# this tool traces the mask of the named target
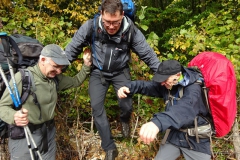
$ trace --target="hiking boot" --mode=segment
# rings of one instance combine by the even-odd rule
[[[130,137],[130,127],[128,122],[121,122],[122,128],[122,133],[123,137],[128,138]]]
[[[105,160],[115,160],[115,159],[118,155],[118,153],[117,149],[112,149],[114,150],[110,150],[106,151]]]

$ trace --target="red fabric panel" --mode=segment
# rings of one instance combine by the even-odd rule
[[[204,77],[205,84],[208,89],[210,109],[212,114],[215,128],[216,132],[216,137],[220,137],[224,136],[229,133],[231,129],[235,119],[237,111],[236,91],[236,87],[237,83],[235,74],[234,69],[232,64],[226,57],[221,54],[214,52],[202,52],[195,57],[191,60],[188,66],[198,66],[202,73]]]

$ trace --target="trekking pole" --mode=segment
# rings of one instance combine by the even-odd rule
[[[32,141],[34,148],[34,149],[37,153],[38,154],[39,160],[43,160],[39,150],[38,149],[38,148],[33,138],[30,130],[28,126],[25,128],[27,133],[28,133],[29,136],[31,141]]]
[[[3,80],[8,90],[12,100],[14,104],[14,105],[18,107],[19,105],[13,93],[9,84],[8,85],[8,81],[0,64],[0,73]]]
[[[9,62],[8,58],[7,61],[10,73],[13,83],[13,85],[15,92],[16,98],[19,105],[20,107],[21,103],[20,96],[17,88],[16,81],[15,81],[13,69]]]
[[[31,145],[27,131],[25,126],[23,127],[24,129],[25,135],[27,142],[28,147],[29,149],[30,155],[32,160],[35,160],[32,149],[31,150]]]

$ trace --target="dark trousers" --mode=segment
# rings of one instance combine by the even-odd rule
[[[110,150],[116,148],[113,138],[111,134],[109,122],[107,118],[106,112],[104,106],[105,97],[109,87],[111,83],[112,84],[116,93],[117,93],[118,89],[123,86],[129,82],[130,82],[130,74],[128,69],[128,72],[120,72],[119,74],[111,76],[104,76],[105,81],[105,85],[103,85],[101,79],[101,75],[97,72],[92,72],[90,77],[89,86],[89,91],[91,103],[93,118],[94,116],[94,122],[102,141],[101,146],[105,151]],[[132,111],[132,101],[131,97],[126,97],[128,98],[120,99],[118,97],[118,103],[121,111],[120,116],[120,120],[123,122],[129,122]]]

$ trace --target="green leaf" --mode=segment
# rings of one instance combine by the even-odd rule
[[[142,13],[139,17],[140,20],[143,20],[145,17]]]
[[[50,29],[46,26],[44,26],[45,30],[49,31]]]
[[[187,33],[187,30],[183,29],[181,29],[180,32],[181,35],[183,35]]]
[[[233,23],[233,21],[231,20],[227,20],[226,23],[229,24]]]
[[[173,57],[173,55],[171,54],[166,55],[168,56],[168,58],[172,59]]]
[[[64,21],[60,21],[58,24],[58,25],[63,26],[65,24]]]
[[[148,26],[144,25],[140,25],[140,26],[144,31],[148,30]]]
[[[64,32],[61,31],[58,35],[58,38],[64,37],[65,33],[64,35]]]
[[[235,41],[237,44],[240,43],[240,38],[236,39]]]
[[[6,22],[10,19],[9,18],[3,17],[0,19],[4,22]]]

